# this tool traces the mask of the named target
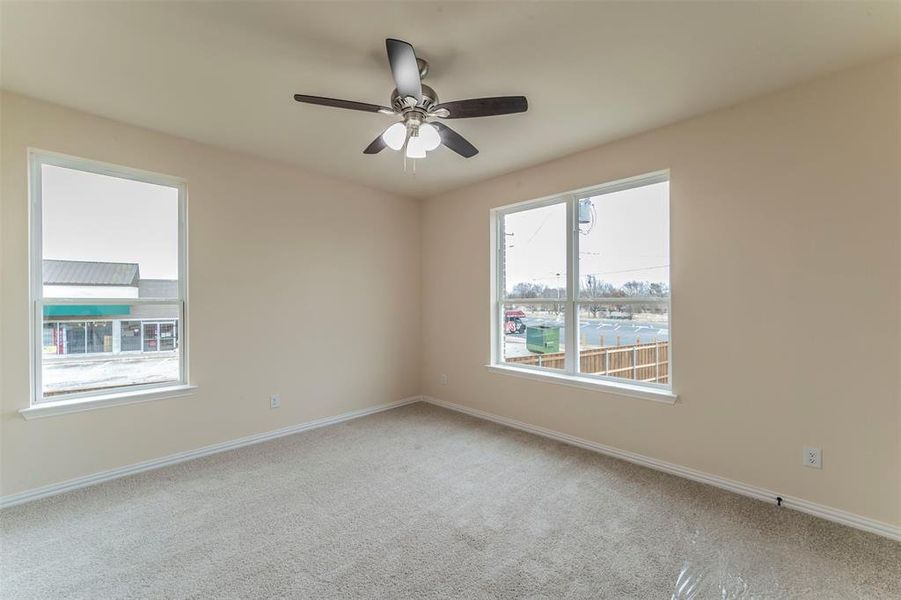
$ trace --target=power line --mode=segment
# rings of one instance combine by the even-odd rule
[[[627,269],[614,271],[598,272],[584,273],[580,273],[580,275],[597,275],[614,274],[632,272],[648,270],[664,268],[668,268],[670,265],[660,265],[637,268],[631,269]]]
[[[527,240],[526,244],[529,244],[531,242],[544,226],[552,215],[552,212],[548,212],[543,221],[528,240]]]
[[[652,266],[632,269],[628,269],[613,271],[580,273],[580,276],[587,276],[591,275],[594,276],[614,274],[643,271],[663,268],[667,268],[671,265],[658,265],[656,266]],[[530,277],[529,281],[536,281],[550,280],[562,278],[565,274],[561,273],[552,275],[544,276]]]

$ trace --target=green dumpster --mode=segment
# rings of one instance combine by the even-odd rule
[[[550,326],[540,325],[538,326],[528,326],[526,330],[526,335],[527,349],[532,352],[539,353],[556,353],[560,351],[560,326]]]

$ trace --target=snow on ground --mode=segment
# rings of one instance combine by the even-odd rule
[[[45,360],[43,364],[42,381],[45,395],[68,391],[80,391],[122,386],[175,381],[179,380],[179,361],[177,353],[167,353],[161,356],[140,356],[112,357],[99,359],[95,357],[55,359]]]

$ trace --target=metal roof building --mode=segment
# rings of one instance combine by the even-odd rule
[[[128,263],[58,260],[43,260],[43,284],[48,285],[71,285],[126,286],[135,287],[139,286],[140,276],[138,263]]]

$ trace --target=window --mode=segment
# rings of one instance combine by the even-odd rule
[[[186,384],[185,335],[185,185],[179,179],[37,151],[30,153],[32,262],[31,292],[34,308],[34,338],[33,403],[83,398],[127,391],[139,391]]]
[[[624,384],[654,390],[669,391],[671,378],[669,216],[669,175],[664,172],[619,181],[583,191],[497,209],[493,214],[496,226],[495,293],[493,297],[493,364],[570,377],[581,382]]]

